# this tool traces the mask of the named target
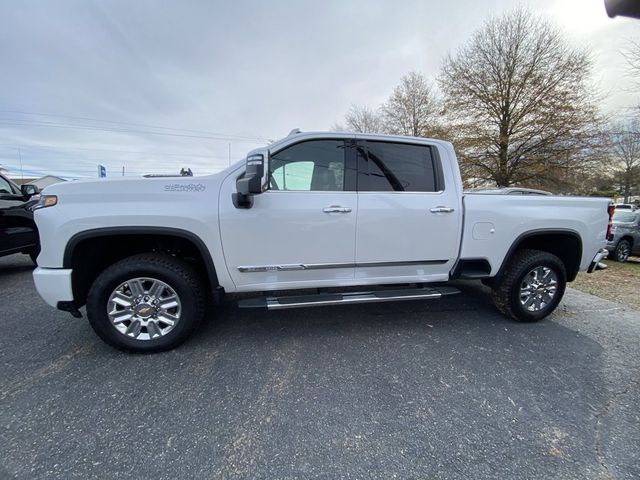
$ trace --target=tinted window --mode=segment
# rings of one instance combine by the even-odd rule
[[[359,149],[358,170],[359,168],[358,189],[362,191],[396,191],[419,192],[431,192],[436,191],[436,177],[432,153],[430,146],[368,141],[365,149]]]
[[[299,143],[283,150],[271,156],[269,164],[270,174],[270,190],[317,191],[344,191],[345,177],[345,149],[343,140],[319,140]]]
[[[9,182],[4,178],[0,176],[0,193],[10,193],[8,194],[14,193],[11,187]]]

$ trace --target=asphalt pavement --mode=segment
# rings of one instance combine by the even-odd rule
[[[121,353],[100,342],[86,321],[49,307],[36,295],[30,274],[33,268],[27,256],[15,255],[0,260],[0,478],[36,479],[201,478],[443,479],[494,478],[640,479],[640,312],[570,289],[560,307],[547,321],[524,325],[505,319],[493,308],[487,289],[474,283],[459,282],[462,294],[442,300],[331,307],[277,311],[239,310],[231,303],[212,313],[194,337],[178,349],[160,354],[140,355]]]

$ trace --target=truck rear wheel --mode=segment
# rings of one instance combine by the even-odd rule
[[[507,266],[502,279],[492,288],[492,297],[495,305],[502,313],[518,321],[525,322],[533,322],[541,320],[553,312],[563,297],[566,287],[566,270],[561,260],[556,256],[547,252],[535,250],[524,249],[515,253]]]
[[[126,351],[149,352],[171,349],[185,341],[200,321],[204,313],[204,298],[201,280],[193,269],[186,263],[168,255],[156,254],[139,254],[124,259],[110,266],[99,275],[91,287],[87,299],[87,313],[91,326],[101,339],[112,346]]]

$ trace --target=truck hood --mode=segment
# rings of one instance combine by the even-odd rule
[[[210,190],[220,183],[225,175],[224,171],[213,175],[190,177],[135,177],[115,179],[101,179],[81,180],[58,183],[48,186],[43,190],[43,194],[50,195],[57,195],[63,198],[68,196],[87,195],[92,197],[106,195],[115,195],[133,197],[167,193],[200,193]]]

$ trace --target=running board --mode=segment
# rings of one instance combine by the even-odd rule
[[[427,300],[438,299],[444,296],[460,293],[458,289],[451,287],[438,287],[434,288],[425,288],[386,290],[363,292],[329,293],[310,295],[301,295],[277,297],[261,297],[245,299],[238,302],[239,308],[266,308],[270,310],[319,306],[362,303],[370,303],[415,300]]]

